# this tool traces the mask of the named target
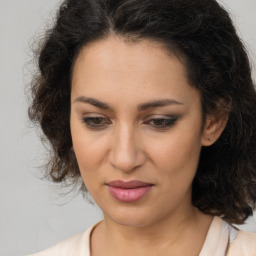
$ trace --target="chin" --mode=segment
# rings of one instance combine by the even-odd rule
[[[143,211],[141,208],[140,210],[136,207],[133,209],[126,209],[128,208],[117,210],[116,208],[116,211],[108,214],[104,214],[105,218],[110,219],[116,223],[120,225],[132,227],[136,228],[141,227],[143,227],[154,224],[154,219],[152,213],[152,211]]]
[[[129,227],[134,228],[138,228],[147,226],[151,224],[149,220],[149,222],[144,219],[146,218],[131,218],[123,219],[117,218],[119,219],[113,219],[116,223],[120,225]]]

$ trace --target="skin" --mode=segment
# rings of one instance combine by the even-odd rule
[[[130,43],[121,38],[111,36],[106,39],[86,45],[81,51],[74,65],[72,77],[70,124],[74,151],[76,155],[82,178],[88,190],[103,212],[104,220],[94,228],[91,239],[91,254],[95,256],[104,255],[171,255],[198,255],[204,242],[212,217],[203,214],[193,207],[191,201],[191,185],[197,169],[201,147],[210,145],[216,141],[225,127],[225,121],[217,116],[208,115],[203,125],[200,97],[200,92],[188,83],[184,65],[174,56],[167,52],[160,44],[147,40]],[[134,202],[126,203],[117,201],[110,193],[105,183],[114,180],[139,180],[153,184],[152,189],[142,198]],[[170,100],[169,104],[162,106],[149,105],[145,103]],[[144,108],[139,108],[144,103]]]

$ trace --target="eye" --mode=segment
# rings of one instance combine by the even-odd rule
[[[174,125],[178,118],[176,117],[158,117],[156,118],[152,118],[148,120],[145,122],[144,123],[149,125],[156,129],[166,129]]]
[[[82,122],[89,128],[94,129],[100,129],[104,128],[110,124],[111,124],[111,121],[104,117],[100,117],[96,116],[94,117],[86,117],[82,118]]]

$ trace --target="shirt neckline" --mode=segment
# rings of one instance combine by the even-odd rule
[[[229,245],[229,236],[230,226],[219,217],[218,216],[214,216],[210,226],[207,233],[203,246],[200,252],[199,256],[225,256]],[[91,238],[93,231],[96,227],[101,221],[94,225],[86,232],[88,236],[87,243],[87,249],[88,247],[87,255],[90,256],[91,254]]]
[[[210,226],[204,243],[200,253],[199,256],[225,256],[227,252],[229,246],[230,230],[230,226],[219,217],[215,215]]]

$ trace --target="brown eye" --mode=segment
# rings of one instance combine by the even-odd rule
[[[85,123],[87,127],[92,128],[104,128],[111,123],[107,118],[103,117],[85,117],[82,119],[83,123]]]
[[[154,128],[159,129],[169,128],[170,127],[174,125],[178,118],[176,117],[169,117],[167,118],[153,118],[147,121],[146,120],[146,124],[148,124]]]

